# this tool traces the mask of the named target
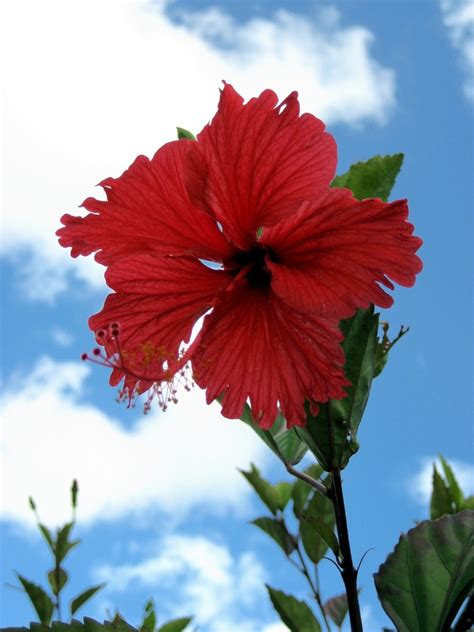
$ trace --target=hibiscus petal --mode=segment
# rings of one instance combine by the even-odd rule
[[[106,272],[106,281],[116,292],[107,297],[103,309],[89,319],[89,327],[96,332],[106,332],[111,326],[119,328],[119,349],[115,340],[108,340],[105,335],[102,342],[109,355],[119,353],[127,370],[114,370],[111,377],[115,385],[128,373],[128,386],[139,384],[139,391],[147,390],[154,381],[161,381],[165,363],[176,361],[182,344],[189,341],[194,324],[210,307],[216,294],[231,280],[222,270],[213,270],[192,259],[167,257],[157,258],[150,255],[139,255],[115,262]]]
[[[366,308],[372,303],[385,308],[393,304],[393,298],[383,290],[381,284],[393,290],[392,280],[403,286],[414,285],[416,274],[422,270],[422,263],[415,253],[423,242],[413,235],[413,225],[407,221],[408,211],[406,199],[386,204],[378,199],[356,200],[347,189],[331,189],[320,205],[304,204],[298,214],[265,231],[260,242],[272,250],[274,256],[266,262],[272,274],[272,289],[286,302],[297,309],[343,318],[351,316],[356,308]]]
[[[207,390],[208,404],[224,392],[222,415],[231,418],[239,418],[248,398],[255,418],[263,429],[271,427],[280,408],[289,425],[305,425],[304,399],[323,402],[331,398],[341,399],[345,394],[343,387],[347,384],[342,367],[344,359],[340,342],[342,337],[337,320],[299,313],[289,308],[274,293],[250,289],[243,285],[228,293],[225,297],[205,319],[201,341],[193,355],[193,373],[196,383]]]
[[[97,251],[96,260],[106,266],[123,257],[146,252],[157,254],[192,254],[202,258],[221,261],[233,251],[220,230],[211,214],[198,208],[190,201],[184,175],[186,164],[191,160],[189,155],[198,152],[196,141],[181,140],[165,144],[151,160],[141,155],[118,179],[108,178],[100,183],[107,195],[106,201],[89,198],[82,204],[90,213],[84,217],[75,217],[67,214],[60,218],[65,227],[57,230],[61,246],[71,247],[71,256],[87,255]]]
[[[299,115],[299,105],[296,91],[292,93],[278,106],[276,93],[266,89],[258,98],[254,98],[244,105],[242,98],[229,84],[225,84],[221,94],[217,113],[210,124],[198,135],[198,144],[208,165],[207,190],[208,203],[223,226],[224,231],[231,241],[243,249],[248,247],[260,227],[273,225],[296,210],[304,199],[316,199],[324,193],[334,176],[337,158],[337,150],[333,137],[325,132],[324,123],[310,114]]]

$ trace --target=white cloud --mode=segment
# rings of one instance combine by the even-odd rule
[[[0,518],[31,525],[32,517],[26,500],[31,494],[37,503],[43,522],[56,525],[68,518],[67,490],[74,477],[80,484],[79,517],[82,524],[102,519],[110,519],[149,509],[168,511],[179,520],[194,506],[211,511],[245,511],[251,489],[236,468],[247,467],[251,460],[263,466],[273,456],[252,431],[239,421],[223,419],[217,406],[205,406],[203,392],[198,389],[182,394],[179,403],[161,414],[157,406],[145,417],[140,410],[130,412],[133,422],[132,429],[126,430],[115,420],[85,400],[85,381],[91,369],[85,364],[56,362],[44,357],[28,375],[15,375],[4,390],[2,405],[2,475],[4,482],[0,507]],[[104,374],[96,379],[107,379]]]
[[[371,31],[359,26],[342,26],[335,10],[322,11],[318,20],[286,11],[277,11],[272,18],[236,23],[229,15],[217,10],[183,15],[183,24],[174,23],[165,12],[165,3],[135,0],[22,0],[8,0],[2,4],[4,11],[2,42],[5,66],[4,157],[4,208],[2,253],[17,258],[28,296],[45,300],[64,290],[71,273],[96,288],[103,286],[103,269],[88,258],[71,262],[67,252],[58,246],[54,235],[62,212],[74,212],[86,196],[99,194],[91,187],[108,175],[119,175],[140,152],[151,156],[162,143],[174,139],[176,124],[198,131],[215,112],[220,82],[224,77],[249,98],[268,86],[276,89],[282,97],[297,87],[304,107],[329,122],[356,124],[368,119],[384,122],[394,103],[394,73],[370,56]]]
[[[284,632],[287,628],[278,624],[255,620],[255,606],[268,598],[264,587],[265,571],[253,552],[246,552],[234,557],[225,545],[202,536],[169,535],[156,543],[155,552],[139,563],[114,566],[103,566],[95,570],[95,580],[107,582],[107,591],[125,591],[131,586],[144,586],[149,590],[163,586],[173,594],[173,605],[167,616],[183,616],[194,613],[195,624],[209,632],[228,632],[235,629],[244,632]]]
[[[440,5],[442,13],[443,21],[448,31],[449,37],[453,45],[459,52],[461,56],[461,60],[467,74],[464,83],[464,91],[465,95],[470,101],[474,102],[474,3],[470,0],[440,0]]]
[[[58,346],[63,347],[70,347],[74,340],[73,336],[68,332],[60,328],[54,328],[51,334],[53,340]]]
[[[429,505],[432,489],[432,483],[433,463],[436,463],[438,471],[442,474],[443,470],[439,460],[435,457],[427,457],[420,461],[419,469],[416,473],[407,483],[408,490],[414,500],[425,507]],[[474,493],[474,465],[457,459],[451,459],[445,456],[446,459],[452,468],[460,486],[466,496]]]

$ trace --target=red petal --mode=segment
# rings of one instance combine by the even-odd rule
[[[94,331],[105,330],[114,322],[120,327],[120,351],[132,385],[141,380],[141,391],[146,390],[163,373],[163,363],[177,360],[181,344],[189,341],[194,323],[209,309],[217,292],[230,281],[228,275],[222,271],[207,268],[198,261],[184,258],[158,258],[148,255],[140,255],[116,262],[106,272],[107,283],[117,292],[108,296],[101,312],[89,318],[89,326]],[[112,376],[116,385],[125,373],[114,371]],[[104,344],[110,354],[116,352],[116,344]]]
[[[342,398],[345,394],[343,388],[347,383],[342,370],[344,359],[340,343],[342,336],[338,328],[338,321],[300,313],[290,308],[271,292],[249,289],[244,285],[227,294],[223,301],[206,317],[201,342],[193,356],[192,364],[196,383],[207,390],[208,404],[224,392],[222,415],[231,418],[240,418],[245,402],[249,399],[255,418],[261,427],[270,428],[280,407],[289,425],[305,425],[304,399],[324,402],[331,398]]]
[[[267,264],[272,273],[272,288],[286,302],[297,309],[343,318],[350,316],[358,308],[364,308],[373,303],[382,307],[389,307],[394,301],[380,286],[384,285],[393,290],[390,279],[404,286],[414,285],[416,274],[422,270],[422,261],[414,254],[422,244],[421,239],[412,235],[414,226],[407,221],[408,211],[406,199],[386,204],[378,199],[356,200],[348,189],[331,189],[319,207],[307,203],[297,215],[264,232],[261,242],[277,254]]]
[[[191,254],[204,259],[222,260],[233,250],[217,226],[215,218],[190,202],[185,179],[186,165],[193,160],[189,155],[198,152],[197,142],[182,140],[166,144],[157,152],[151,161],[144,156],[139,156],[127,171],[117,179],[109,178],[101,183],[107,195],[107,201],[100,201],[93,198],[86,199],[83,205],[90,213],[83,218],[66,214],[61,219],[65,227],[57,230],[61,246],[71,247],[71,255],[75,257],[97,251],[96,260],[107,266],[122,257],[147,252],[155,254]]]
[[[316,199],[324,193],[334,175],[337,157],[337,149],[332,136],[324,132],[324,123],[308,113],[299,117],[299,105],[296,92],[292,93],[278,106],[276,93],[266,89],[258,98],[254,98],[244,105],[243,100],[227,83],[222,91],[217,113],[212,121],[198,136],[198,144],[209,166],[208,185],[208,203],[222,224],[227,235],[235,244],[244,249],[250,245],[259,227],[273,225],[296,210],[304,199]]]

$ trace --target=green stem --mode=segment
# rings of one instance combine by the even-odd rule
[[[298,541],[296,544],[296,551],[301,562],[301,566],[300,570],[307,580],[309,584],[314,595],[316,601],[318,605],[326,627],[328,632],[332,632],[331,631],[324,608],[322,602],[320,593],[318,589],[315,585],[311,578],[309,571],[303,556],[300,549]]]
[[[329,402],[327,408],[328,412],[327,416],[329,439],[331,450],[331,463],[332,483],[329,496],[333,503],[336,521],[336,525],[341,556],[340,569],[346,592],[350,622],[352,632],[363,632],[358,595],[357,582],[357,576],[358,572],[353,563],[342,487],[342,483],[339,466],[335,459],[335,445],[334,430],[331,412],[331,402]]]

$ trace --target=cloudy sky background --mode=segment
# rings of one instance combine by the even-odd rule
[[[13,569],[41,583],[49,561],[34,530],[26,498],[33,494],[43,520],[52,526],[68,519],[68,489],[73,478],[79,479],[79,533],[85,544],[70,556],[71,597],[89,583],[106,578],[108,586],[82,613],[100,619],[117,607],[133,623],[137,623],[145,600],[152,595],[163,618],[193,613],[204,632],[280,632],[281,628],[264,592],[263,582],[305,598],[307,589],[278,552],[248,521],[265,513],[236,470],[255,462],[273,481],[286,478],[281,466],[243,423],[222,419],[217,406],[205,407],[203,394],[195,390],[164,415],[156,408],[146,417],[115,403],[115,394],[107,385],[107,371],[79,362],[80,354],[94,345],[85,321],[101,307],[105,291],[102,268],[89,259],[71,260],[53,236],[63,212],[73,212],[103,177],[120,174],[140,152],[150,157],[162,143],[174,139],[176,124],[198,132],[215,111],[221,79],[228,80],[247,98],[270,86],[283,98],[297,88],[304,109],[324,119],[339,144],[339,174],[354,162],[378,154],[405,152],[407,158],[392,197],[408,197],[417,233],[424,238],[425,269],[414,289],[396,291],[396,306],[385,315],[396,331],[403,322],[412,330],[393,351],[388,368],[375,385],[360,435],[362,448],[345,473],[347,500],[355,558],[374,546],[361,569],[362,603],[368,631],[379,629],[388,621],[376,603],[371,576],[404,531],[426,515],[431,463],[439,451],[452,461],[465,487],[472,487],[472,280],[472,106],[474,102],[474,7],[466,0],[417,1],[252,1],[211,3],[207,0],[164,2],[105,0],[10,1],[2,3],[4,78],[2,177],[2,449],[0,521],[2,548],[0,625],[25,625],[34,615],[24,596],[6,585],[14,582]],[[325,598],[342,590],[335,569],[323,561],[322,584]]]

